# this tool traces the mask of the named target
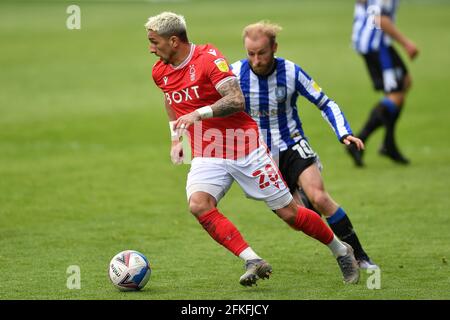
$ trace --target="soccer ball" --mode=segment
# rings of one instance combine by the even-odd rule
[[[114,256],[111,261],[109,267],[109,277],[114,286],[123,291],[133,291],[142,289],[146,285],[149,280],[151,273],[150,265],[146,257],[142,253],[132,250],[125,250]]]

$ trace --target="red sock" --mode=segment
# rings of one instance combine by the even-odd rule
[[[303,207],[299,207],[294,227],[294,229],[299,230],[312,237],[327,245],[333,240],[334,234],[327,224],[323,221],[319,215],[313,211]]]
[[[215,208],[201,215],[198,220],[203,227],[215,241],[222,245],[230,251],[237,256],[245,249],[249,247],[235,226],[224,216]]]

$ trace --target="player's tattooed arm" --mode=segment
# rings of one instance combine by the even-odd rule
[[[211,105],[213,112],[213,117],[224,117],[237,112],[243,111],[245,108],[245,100],[239,84],[237,79],[235,78],[227,81],[221,85],[217,90],[223,96],[217,102]]]
[[[174,125],[177,134],[181,137],[188,128],[197,121],[202,120],[203,116],[201,110],[206,108],[206,116],[203,118],[218,117],[225,117],[234,113],[242,111],[245,109],[245,100],[237,79],[233,77],[227,81],[222,83],[217,89],[217,90],[223,97],[214,103],[214,104],[200,108],[188,114],[184,115],[177,119]]]

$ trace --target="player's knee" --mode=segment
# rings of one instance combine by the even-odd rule
[[[280,218],[286,223],[291,226],[294,226],[296,221],[298,210],[298,205],[294,202],[296,201],[292,201],[290,204],[285,207],[275,210],[275,211],[279,218]]]
[[[198,197],[192,196],[189,201],[189,209],[192,214],[197,217],[198,217],[207,212],[211,210],[215,207],[215,203],[209,199],[204,197]]]
[[[323,190],[316,190],[310,198],[310,200],[312,204],[315,208],[322,208],[326,207],[330,200],[329,197],[328,193]]]

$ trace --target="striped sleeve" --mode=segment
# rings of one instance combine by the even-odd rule
[[[351,128],[343,113],[337,104],[333,100],[329,100],[325,106],[321,111],[323,117],[329,124],[335,133],[338,139],[342,142],[342,139],[349,135],[353,135]]]
[[[296,66],[296,88],[298,92],[312,103],[316,105],[321,112],[322,116],[329,124],[340,141],[348,135],[352,134],[350,126],[339,106],[332,100],[328,98],[317,83],[304,71],[300,67]]]

